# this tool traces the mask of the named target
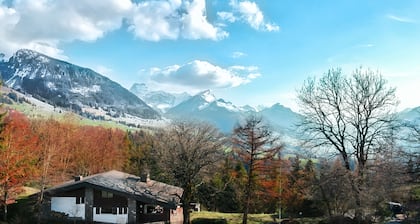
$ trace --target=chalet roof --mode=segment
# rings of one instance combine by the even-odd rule
[[[173,207],[179,204],[180,198],[183,192],[182,188],[152,180],[142,181],[140,177],[126,173],[114,170],[106,172],[84,177],[77,181],[70,181],[47,190],[46,192],[53,195],[60,192],[64,192],[90,186],[95,189],[104,190],[127,197],[130,197],[146,203],[153,203],[161,205],[165,207]]]

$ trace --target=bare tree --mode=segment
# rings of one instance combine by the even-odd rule
[[[329,216],[332,217],[336,215],[342,215],[346,213],[352,205],[351,195],[347,194],[351,190],[350,185],[351,185],[349,177],[348,179],[349,172],[342,164],[342,160],[337,160],[332,161],[322,160],[321,159],[319,167],[319,174],[314,182],[316,189],[314,196],[322,203],[327,211]]]
[[[244,202],[245,204],[243,212],[243,224],[246,224],[253,194],[255,189],[258,172],[265,167],[265,162],[269,161],[277,157],[283,147],[279,140],[279,137],[274,135],[274,133],[270,130],[269,126],[265,125],[261,117],[257,117],[256,115],[249,115],[242,124],[239,124],[235,127],[233,135],[233,146],[236,151],[245,164],[247,171],[247,181],[245,189],[245,197]]]
[[[189,223],[190,219],[189,210],[191,201],[192,201],[196,186],[201,182],[201,175],[205,169],[212,165],[219,160],[222,153],[224,145],[223,136],[214,127],[207,124],[188,122],[177,122],[170,126],[169,128],[158,133],[155,146],[157,159],[160,163],[161,168],[165,171],[166,177],[171,180],[178,186],[184,189],[181,199],[183,206],[184,223]]]
[[[355,70],[351,76],[345,76],[340,69],[331,69],[319,79],[308,79],[298,93],[298,101],[304,118],[299,126],[302,135],[311,148],[317,148],[322,147],[330,149],[341,156],[346,169],[353,172],[351,183],[356,205],[355,212],[356,217],[361,219],[364,215],[362,208],[362,196],[368,162],[374,154],[379,152],[384,141],[391,136],[396,125],[395,109],[398,102],[395,96],[395,88],[389,88],[386,81],[376,72],[360,68]],[[352,168],[352,160],[356,164]]]

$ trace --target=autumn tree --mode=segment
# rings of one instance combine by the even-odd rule
[[[127,172],[139,176],[148,173],[153,177],[159,176],[160,171],[156,159],[153,155],[154,142],[156,142],[153,134],[142,130],[138,130],[140,131],[127,132],[127,151],[128,149],[127,155],[128,157],[124,168]]]
[[[332,149],[331,153],[340,155],[344,166],[347,170],[352,172],[351,181],[351,187],[355,202],[355,215],[357,219],[364,219],[364,200],[363,195],[365,187],[369,159],[378,152],[382,143],[393,134],[396,119],[394,113],[397,102],[395,95],[395,89],[388,87],[386,82],[381,75],[370,70],[364,70],[360,68],[355,70],[351,76],[345,76],[340,69],[331,69],[319,79],[308,79],[298,92],[298,100],[303,118],[300,124],[300,130],[309,148],[323,148],[328,150]],[[356,164],[352,168],[352,160]]]
[[[217,162],[215,168],[212,168],[212,174],[201,184],[197,187],[197,197],[202,207],[209,211],[226,212],[230,213],[235,212],[239,212],[241,207],[241,194],[243,191],[243,177],[245,177],[245,170],[242,165],[234,158],[230,152],[227,152],[223,160]]]
[[[316,171],[312,160],[302,160],[300,156],[296,155],[297,156],[289,158],[290,164],[290,170],[287,174],[286,172],[287,180],[284,188],[287,193],[283,195],[282,199],[288,207],[285,208],[289,215],[299,215],[312,216],[320,212],[315,207],[315,201],[313,197],[314,189],[314,183],[316,176]]]
[[[96,126],[78,126],[73,134],[73,141],[74,148],[70,154],[71,164],[70,170],[72,175],[78,175],[87,176],[113,169],[121,170],[124,165],[126,157],[126,151],[127,145],[125,138],[125,132],[121,130]],[[96,161],[93,164],[92,161]]]
[[[54,183],[58,182],[56,176],[56,171],[60,169],[59,157],[61,152],[61,148],[65,145],[63,140],[64,140],[61,136],[63,133],[61,129],[61,124],[57,121],[51,118],[46,120],[42,119],[32,120],[32,128],[35,135],[39,138],[38,145],[39,150],[37,156],[37,171],[34,175],[35,181],[39,186],[40,191],[37,202],[36,207],[38,211],[38,223],[40,223],[42,212],[41,208],[44,201],[44,193],[46,188],[50,186]]]
[[[283,161],[280,160],[280,157],[275,157],[271,159],[264,161],[261,165],[261,169],[253,173],[257,173],[257,180],[255,188],[253,194],[255,197],[253,201],[252,212],[265,213],[274,213],[278,211],[279,207],[279,202],[281,194],[281,182],[282,174],[281,176],[280,166],[282,166]]]
[[[4,127],[0,134],[1,143],[0,154],[0,197],[1,195],[0,203],[4,210],[4,218],[6,221],[8,211],[6,206],[13,201],[21,190],[22,186],[31,179],[36,169],[35,164],[36,164],[37,142],[37,137],[32,132],[29,120],[22,114],[14,110],[10,110],[4,120]]]
[[[157,133],[155,145],[157,160],[164,172],[165,178],[169,179],[173,184],[183,188],[183,193],[181,197],[181,202],[183,206],[184,224],[190,223],[190,217],[189,213],[190,203],[193,198],[196,188],[202,180],[202,175],[204,171],[218,161],[223,150],[224,146],[223,136],[211,125],[200,123],[179,121],[162,130]]]
[[[264,168],[266,163],[275,159],[279,156],[279,153],[283,146],[279,141],[279,137],[274,134],[269,127],[263,122],[262,118],[255,115],[251,115],[242,122],[238,124],[234,129],[232,138],[233,148],[245,165],[247,172],[247,176],[244,199],[243,220],[243,224],[246,224],[248,219],[248,215],[256,188],[258,179],[262,177]]]

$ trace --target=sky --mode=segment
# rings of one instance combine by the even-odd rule
[[[150,90],[164,90],[168,92],[186,92],[193,94],[209,89],[217,96],[237,105],[268,106],[279,103],[299,112],[296,102],[296,92],[309,77],[320,77],[331,68],[341,68],[346,75],[360,67],[377,71],[387,80],[390,87],[395,87],[399,102],[399,110],[420,106],[420,0],[318,0],[106,0],[0,0],[0,52],[5,53],[5,60],[20,48],[32,49],[77,65],[90,68],[129,89],[133,83],[146,83]]]

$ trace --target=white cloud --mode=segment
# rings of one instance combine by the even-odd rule
[[[398,16],[391,14],[387,14],[386,16],[387,18],[398,22],[405,23],[417,23],[417,21],[410,18]]]
[[[203,38],[207,39],[218,40],[222,39],[228,36],[227,32],[222,30],[219,28],[214,26],[207,21],[206,16],[206,9],[205,0],[197,0],[190,2],[186,1],[186,9],[187,13],[183,14],[181,19],[182,23],[182,34],[184,38],[189,39],[199,39]]]
[[[232,58],[239,58],[247,56],[247,54],[243,52],[237,51],[236,51],[232,53]]]
[[[76,40],[87,41],[94,41],[102,37],[108,32],[115,30],[121,27],[123,18],[131,11],[132,5],[131,0],[103,0],[99,1],[81,0],[76,2],[72,0],[63,0],[57,1],[41,0],[37,1],[27,0],[12,1],[10,8],[3,3],[0,3],[0,38],[3,44],[0,47],[0,51],[10,54],[20,48],[29,48],[40,51],[54,57],[65,58],[59,48],[59,44],[63,42],[68,42]]]
[[[199,39],[204,39],[219,40],[228,36],[228,32],[224,31],[218,26],[213,25],[207,21],[205,0],[194,0],[190,1],[186,0],[158,0],[154,1],[147,1],[139,3],[135,6],[134,14],[130,22],[131,24],[129,29],[139,38],[151,41],[159,41],[163,39],[177,39],[181,37],[186,39],[190,39],[194,40]]]
[[[183,65],[174,65],[163,68],[152,68],[148,70],[143,70],[142,73],[150,77],[150,81],[154,82],[155,85],[171,85],[173,90],[174,89],[182,87],[184,91],[190,91],[190,92],[202,89],[211,89],[235,87],[248,83],[253,79],[259,77],[258,68],[254,66],[234,66],[223,68],[205,61],[196,60]]]
[[[0,51],[9,56],[20,48],[28,48],[39,51],[53,57],[68,59],[60,48],[63,43],[75,41],[93,42],[103,37],[108,33],[121,28],[124,20],[129,26],[129,30],[138,38],[151,41],[158,41],[164,39],[176,39],[180,38],[191,39],[204,39],[219,40],[228,36],[227,32],[221,29],[220,25],[213,25],[207,20],[205,0],[148,0],[135,3],[130,0],[102,0],[98,1],[86,0],[36,0],[12,0],[6,4],[5,2],[0,0]]]
[[[139,38],[151,41],[158,41],[162,39],[176,39],[179,35],[179,21],[176,17],[176,11],[181,5],[181,1],[144,1],[146,2],[141,2],[135,6],[134,13],[131,21],[131,25],[129,29],[134,32],[135,36],[139,37]]]
[[[255,2],[249,1],[245,1],[231,0],[230,5],[232,8],[233,12],[218,12],[218,15],[221,20],[226,21],[232,23],[236,21],[242,21],[250,25],[255,30],[271,32],[278,31],[281,29],[277,24],[267,22],[264,17],[263,13]]]
[[[227,12],[221,11],[223,12],[217,12],[217,14],[220,18],[221,19],[225,21],[227,21],[231,23],[235,22],[237,19],[232,12]]]

